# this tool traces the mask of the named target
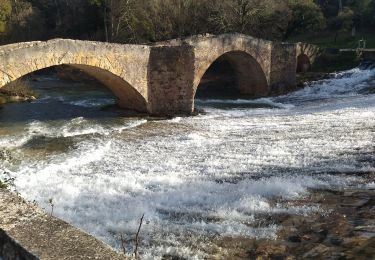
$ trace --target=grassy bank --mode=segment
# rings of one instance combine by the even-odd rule
[[[363,39],[366,41],[366,48],[375,48],[375,32],[369,32],[366,31],[362,32],[357,32],[355,37],[352,37],[349,32],[342,32],[338,34],[335,42],[335,32],[326,32],[306,34],[299,35],[288,39],[288,42],[305,42],[317,45],[323,48],[339,48],[337,49],[346,48],[358,48],[359,41]]]
[[[354,52],[330,52],[326,49],[316,60],[311,69],[312,71],[322,73],[329,73],[351,69],[360,65],[361,61],[360,57]]]

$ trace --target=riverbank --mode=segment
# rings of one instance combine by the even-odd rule
[[[17,80],[15,81],[10,83],[2,88],[0,88],[0,105],[7,104],[5,103],[20,102],[25,102],[32,101],[36,99],[36,95],[32,89],[30,87],[27,81]]]
[[[50,213],[46,213],[36,205],[26,201],[17,195],[5,189],[0,189],[0,259],[19,259],[47,259],[126,259],[126,257],[117,253],[107,245],[102,242],[67,223],[53,216],[52,207]]]
[[[206,114],[195,117],[183,117],[159,121],[125,118],[111,111],[101,111],[101,104],[113,104],[114,100],[100,89],[92,89],[50,79],[35,82],[40,98],[39,102],[12,104],[1,109],[2,122],[0,143],[5,155],[0,165],[6,178],[14,178],[14,188],[27,200],[36,202],[50,213],[49,197],[55,202],[54,214],[119,250],[119,235],[126,237],[129,252],[141,215],[146,214],[140,237],[140,252],[144,258],[158,259],[168,255],[172,258],[256,258],[251,255],[269,257],[277,254],[277,247],[283,247],[282,255],[291,255],[297,259],[302,259],[291,250],[308,252],[324,242],[332,231],[320,242],[314,239],[306,240],[304,229],[320,222],[328,226],[326,217],[332,208],[323,203],[333,192],[335,204],[340,205],[347,190],[360,190],[364,174],[348,174],[374,170],[373,142],[374,138],[375,114],[373,88],[374,71],[355,70],[338,73],[334,79],[313,83],[311,88],[282,97],[256,100],[219,100],[219,106],[197,99],[196,107],[205,110]],[[372,183],[375,177],[367,173],[367,182]],[[252,109],[253,104],[266,103],[258,109]],[[312,235],[319,234],[319,230],[314,228]]]
[[[288,206],[312,206],[320,208],[317,212],[301,216],[283,213],[272,215],[265,214],[258,226],[273,224],[280,226],[276,239],[264,239],[220,238],[214,243],[225,252],[224,257],[233,257],[230,259],[374,259],[375,253],[375,173],[368,173],[365,178],[368,184],[362,183],[363,188],[354,187],[343,190],[328,189],[324,190],[311,190],[310,194],[303,198],[288,202]],[[282,201],[275,201],[275,203],[282,203]]]
[[[297,206],[315,207],[320,210],[304,215],[282,213],[259,216],[257,227],[266,226],[272,224],[279,226],[276,239],[259,239],[239,237],[227,237],[219,236],[206,243],[211,246],[204,248],[209,259],[225,258],[236,259],[371,259],[375,256],[375,194],[374,173],[367,173],[365,177],[367,184],[361,182],[362,187],[354,187],[342,190],[329,189],[325,190],[311,190],[311,193],[302,198],[286,202],[290,207]],[[9,236],[30,253],[34,254],[44,259],[61,259],[68,256],[93,256],[103,259],[121,259],[120,255],[111,250],[108,246],[66,223],[44,212],[34,204],[25,201],[18,196],[4,189],[0,190],[0,217],[0,229],[4,229]],[[173,255],[164,255],[164,259],[175,259]],[[272,203],[286,203],[281,200],[276,200]]]

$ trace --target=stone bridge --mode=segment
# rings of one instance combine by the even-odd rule
[[[194,98],[201,79],[210,66],[219,58],[228,61],[235,72],[237,80],[237,88],[244,94],[255,97],[267,96],[273,91],[277,92],[295,85],[298,56],[301,52],[300,46],[296,44],[277,43],[263,40],[240,34],[227,34],[217,36],[209,35],[197,36],[182,40],[175,40],[149,45],[131,45],[61,39],[52,40],[44,42],[29,42],[0,46],[0,88],[9,83],[35,71],[58,65],[69,65],[79,69],[96,78],[111,90],[118,99],[118,103],[121,107],[156,115],[191,114],[194,109]]]

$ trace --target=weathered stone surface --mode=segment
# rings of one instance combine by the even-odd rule
[[[225,34],[217,36],[209,35],[192,37],[182,40],[173,40],[152,45],[125,45],[96,42],[60,39],[52,40],[45,42],[33,42],[13,44],[0,47],[0,88],[6,84],[34,71],[58,65],[69,65],[80,69],[96,78],[109,88],[118,97],[120,106],[142,112],[161,115],[188,114],[192,113],[194,109],[194,97],[200,82],[207,69],[219,58],[223,58],[229,62],[235,71],[241,93],[256,97],[269,95],[272,90],[288,89],[296,84],[296,75],[297,57],[302,54],[312,54],[313,47],[300,44],[287,44],[275,43],[239,34]],[[314,57],[309,57],[312,63]]]
[[[286,44],[282,43],[278,44],[274,43],[272,47],[271,65],[270,78],[270,85],[272,93],[282,93],[288,90],[293,88],[296,84],[296,77],[290,75],[295,75],[296,71],[297,62],[296,55],[297,50],[295,44]]]
[[[0,229],[6,232],[0,232],[0,256],[6,260],[13,259],[12,256],[23,256],[19,259],[35,259],[35,257],[42,259],[125,259],[125,257],[118,254],[107,245],[67,223],[46,213],[35,205],[27,202],[15,194],[5,190],[0,190]]]
[[[373,231],[375,226],[375,189],[360,189],[352,187],[345,190],[311,190],[310,194],[303,198],[299,198],[294,201],[277,199],[277,203],[285,203],[289,206],[319,206],[318,210],[305,215],[285,213],[279,215],[269,214],[269,219],[266,212],[255,219],[262,218],[264,226],[276,224],[279,226],[276,239],[264,239],[218,236],[214,242],[216,255],[210,259],[375,259],[375,235]],[[371,183],[375,176],[374,172],[365,175],[360,174]],[[259,222],[248,224],[256,228],[260,227]],[[348,202],[363,201],[367,200],[367,203],[349,203]],[[340,205],[343,200],[347,205],[345,206]]]
[[[192,47],[188,45],[183,45],[179,47],[171,46],[152,47],[149,64],[149,89],[150,97],[149,102],[151,109],[154,114],[188,114],[192,112],[193,91],[192,87],[194,74],[194,51]]]
[[[363,61],[375,62],[375,49],[366,49],[368,50],[363,50],[362,53],[362,57]]]
[[[321,51],[321,50],[318,46],[310,44],[304,43],[297,43],[296,48],[296,71],[299,72],[306,72],[311,66],[319,55]]]
[[[0,259],[9,260],[15,259],[24,260],[37,260],[40,259],[26,250],[7,234],[4,230],[0,229]]]

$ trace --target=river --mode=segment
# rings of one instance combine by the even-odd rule
[[[165,255],[175,255],[193,259],[201,259],[210,255],[211,240],[219,236],[231,236],[275,238],[278,226],[270,222],[259,225],[259,217],[265,213],[270,215],[284,212],[304,215],[321,210],[318,206],[299,206],[288,204],[290,200],[308,195],[310,189],[343,188],[355,185],[359,187],[375,187],[375,182],[363,182],[361,174],[375,170],[374,140],[375,136],[375,70],[355,69],[335,74],[331,79],[311,83],[303,89],[284,96],[254,100],[196,100],[196,107],[206,112],[192,117],[178,117],[167,120],[127,117],[119,110],[111,107],[116,101],[108,90],[80,83],[64,82],[51,75],[42,76],[31,84],[40,97],[34,102],[9,104],[0,109],[0,179],[13,179],[12,188],[30,201],[34,201],[50,212],[49,198],[53,200],[55,215],[86,231],[117,249],[120,248],[119,234],[127,238],[127,250],[131,251],[133,239],[143,213],[145,218],[141,231],[141,254],[143,259],[157,259]]]

